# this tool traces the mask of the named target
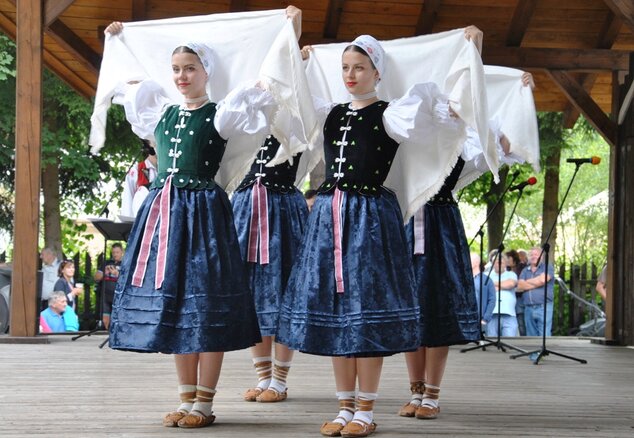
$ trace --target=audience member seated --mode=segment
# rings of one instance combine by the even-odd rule
[[[40,314],[40,333],[57,333],[71,331],[78,331],[79,327],[79,323],[78,318],[72,307],[68,306],[65,292],[61,291],[55,291],[51,293],[48,301],[49,305],[47,309],[43,310]]]

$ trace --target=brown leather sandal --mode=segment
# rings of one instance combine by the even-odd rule
[[[325,436],[333,437],[337,437],[341,436],[341,431],[344,427],[344,425],[338,422],[333,421],[331,422],[324,422],[320,429],[320,433]],[[335,419],[342,419],[344,422],[345,420],[343,417],[339,416]]]
[[[264,403],[276,402],[280,402],[286,400],[287,396],[287,391],[281,392],[281,393],[274,389],[269,388],[256,397],[256,401]]]
[[[358,419],[354,419],[347,424],[341,431],[341,436],[345,438],[367,437],[373,433],[376,429],[376,422],[368,423],[364,421]]]
[[[400,409],[398,413],[400,417],[414,417],[418,406],[414,405],[410,403],[405,403]]]
[[[256,401],[256,399],[264,390],[261,388],[257,387],[255,388],[251,388],[246,391],[243,396],[245,401],[249,401],[252,402]]]
[[[180,420],[188,414],[186,412],[178,411],[174,411],[164,415],[163,420],[163,426],[166,427],[177,427]]]
[[[178,421],[177,425],[181,428],[201,428],[209,425],[214,422],[216,417],[212,414],[206,416],[201,412],[196,410],[192,410],[189,414],[185,415],[182,419]]]
[[[416,415],[415,413],[416,418],[421,419],[429,420],[437,418],[440,411],[440,407],[434,407],[427,405],[422,405],[416,409]]]

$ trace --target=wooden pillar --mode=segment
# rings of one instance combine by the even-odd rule
[[[42,63],[43,21],[42,7],[43,3],[39,0],[18,0],[17,5],[16,34],[17,52],[15,163],[16,167],[15,180],[15,213],[13,269],[11,293],[11,313],[10,332],[11,336],[35,336],[37,332],[36,314],[40,303],[36,303],[40,188],[41,133],[42,121]]]
[[[608,247],[607,294],[606,311],[608,318],[606,329],[606,341],[611,341],[623,345],[634,345],[634,272],[632,268],[634,261],[634,175],[632,171],[634,164],[634,109],[631,105],[625,119],[619,127],[617,144],[611,148],[610,159],[610,195],[608,225]],[[614,82],[619,92],[615,90],[613,99],[617,104],[613,108],[613,113],[617,114],[624,97],[634,78],[634,55],[630,56],[630,70],[624,84],[619,86],[615,76]]]
[[[618,278],[621,288],[620,293],[615,293],[615,312],[618,305],[621,322],[618,329],[617,338],[621,345],[634,345],[634,271],[632,267],[634,263],[634,173],[632,169],[634,169],[634,106],[630,104],[625,121],[619,126],[618,141],[620,188],[618,201],[622,210],[619,216],[620,221],[618,229],[617,239],[620,245],[620,251],[616,254],[617,260],[615,264],[617,270],[612,273],[614,278]],[[634,52],[630,57],[630,64],[629,73],[620,93],[623,97],[634,82]]]

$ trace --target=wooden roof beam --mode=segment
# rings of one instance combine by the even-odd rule
[[[132,13],[131,17],[132,21],[142,21],[147,19],[147,0],[132,0]],[[104,32],[99,32],[102,34]]]
[[[327,5],[325,21],[324,20],[323,37],[326,38],[336,38],[341,18],[343,11],[344,4],[344,0],[329,0]]]
[[[596,48],[603,49],[610,49],[616,40],[622,26],[622,21],[609,10],[597,40]],[[569,129],[573,127],[577,120],[580,114],[578,110],[570,103],[564,111],[563,118],[563,126]],[[589,94],[595,82],[597,76],[593,74],[582,74],[576,79]]]
[[[616,146],[617,134],[617,124],[609,118],[594,101],[590,95],[584,90],[582,86],[571,77],[567,72],[560,70],[546,70],[550,77],[565,95],[572,104],[585,116],[588,121],[611,146]]]
[[[541,48],[518,48],[485,46],[483,50],[483,60],[485,64],[511,67],[521,69],[537,69],[542,68],[560,70],[570,70],[588,72],[597,72],[618,70],[625,71],[629,69],[629,52],[620,50],[594,49],[563,49]]]
[[[419,16],[415,32],[415,35],[423,35],[432,33],[434,24],[440,7],[441,0],[425,0],[420,13]]]
[[[64,48],[76,56],[79,61],[94,73],[98,74],[101,61],[101,57],[87,44],[60,20],[56,20],[46,29],[46,33]]]
[[[44,7],[44,26],[47,27],[57,19],[75,0],[46,0]]]
[[[519,0],[514,11],[513,17],[509,25],[509,28],[506,39],[506,45],[510,47],[518,47],[520,46],[529,24],[537,4],[537,0]]]
[[[101,57],[87,44],[60,20],[56,18],[48,26],[44,26],[46,33],[65,49],[72,53],[84,66],[94,73],[98,74],[101,61]],[[53,5],[54,1],[48,1],[47,6],[51,2],[50,11],[51,16],[46,19],[52,18],[53,14],[58,13],[57,17],[63,10],[57,5]],[[66,0],[58,2],[61,4],[69,3],[66,7],[71,4]],[[11,0],[11,3],[16,4],[15,0]]]
[[[229,12],[241,12],[246,11],[247,5],[247,0],[231,0],[229,4]]]
[[[620,18],[631,31],[634,32],[634,2],[631,0],[603,0],[606,4],[615,15]]]

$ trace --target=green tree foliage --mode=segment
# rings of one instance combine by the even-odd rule
[[[93,215],[100,213],[110,198],[118,199],[119,195],[108,192],[106,181],[122,181],[129,164],[138,155],[139,142],[132,132],[121,107],[114,107],[109,113],[106,145],[99,156],[92,156],[89,152],[88,140],[93,102],[80,96],[56,76],[45,69],[43,80],[42,167],[52,164],[58,166],[62,233],[64,252],[73,253],[83,245],[79,236],[82,227],[77,227],[71,220],[80,214]],[[3,104],[0,108],[0,233],[12,233],[13,197],[15,173],[15,99],[16,93],[15,70],[15,44],[6,36],[0,34],[0,94]]]
[[[515,182],[524,181],[533,175],[537,177],[537,184],[526,188],[516,210],[514,217],[504,243],[506,248],[528,248],[541,245],[542,219],[542,200],[544,192],[544,175],[546,171],[545,160],[558,147],[561,151],[561,164],[559,170],[559,202],[561,200],[575,169],[575,165],[566,163],[565,159],[571,157],[583,157],[598,156],[603,160],[599,166],[593,166],[586,164],[581,167],[574,182],[558,223],[557,263],[578,263],[588,260],[600,265],[604,262],[607,251],[607,197],[609,174],[609,147],[584,118],[580,117],[573,129],[563,129],[561,113],[539,113],[541,173],[535,174],[529,165],[515,165],[512,170],[521,172]],[[491,173],[487,173],[463,190],[459,197],[461,202],[483,209],[490,194],[492,179]],[[505,198],[507,220],[517,196],[515,191]],[[473,249],[477,250],[475,241]]]

